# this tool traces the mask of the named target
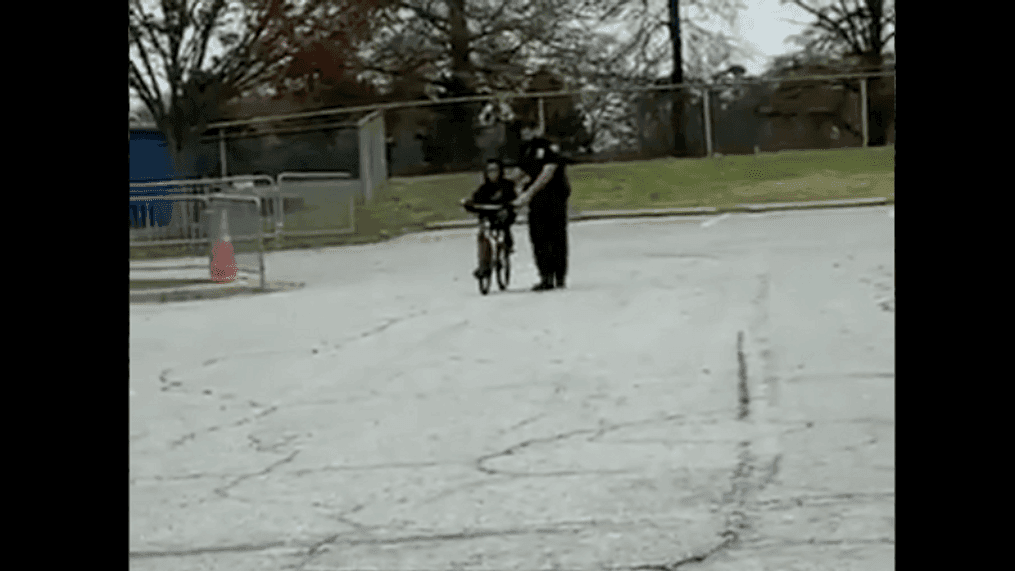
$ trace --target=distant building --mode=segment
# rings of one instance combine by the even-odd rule
[[[173,162],[170,154],[166,137],[154,124],[137,123],[129,125],[129,164],[130,182],[152,182],[172,179],[174,175]]]
[[[131,183],[167,181],[174,178],[173,162],[165,135],[153,124],[138,123],[129,125],[129,177]],[[129,207],[131,228],[143,227],[153,223],[159,226],[166,226],[171,220],[171,209],[169,201],[151,201],[131,200]],[[167,190],[158,188],[130,191],[130,197],[155,196],[165,195]]]

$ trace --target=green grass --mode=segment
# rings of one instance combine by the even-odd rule
[[[728,207],[736,204],[880,197],[894,198],[894,147],[881,148],[786,152],[746,156],[731,156],[718,159],[663,159],[636,162],[578,165],[568,168],[572,188],[571,205],[579,211],[705,206]],[[422,227],[423,223],[467,218],[457,202],[473,192],[480,182],[479,173],[410,178],[393,178],[373,203],[360,214],[369,213],[367,232],[380,228],[394,229]]]
[[[894,146],[877,148],[801,151],[787,151],[744,156],[730,156],[719,159],[679,159],[669,158],[647,161],[570,166],[568,172],[572,188],[571,206],[579,211],[710,206],[720,208],[740,204],[884,197],[894,200]],[[470,216],[458,206],[461,199],[470,195],[481,183],[481,172],[472,173],[392,178],[379,190],[370,204],[357,207],[356,234],[306,238],[285,238],[285,249],[368,243],[423,228],[426,223],[464,219]],[[299,215],[287,215],[286,229],[292,231],[326,228],[329,220],[336,220],[335,227],[348,226],[348,201],[323,199],[308,202],[306,211]],[[270,249],[274,246],[269,240],[266,245]]]
[[[894,147],[874,149],[851,149],[828,151],[798,151],[746,156],[731,156],[718,159],[663,159],[635,163],[583,165],[569,169],[573,192],[571,202],[579,211],[626,209],[710,206],[720,208],[738,204],[878,197],[894,198]]]

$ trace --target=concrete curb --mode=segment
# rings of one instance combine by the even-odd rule
[[[250,295],[264,293],[272,293],[295,290],[304,287],[306,283],[298,282],[277,282],[269,282],[264,289],[248,285],[226,284],[200,284],[169,288],[137,290],[130,290],[130,304],[144,304],[216,299],[241,295]]]
[[[721,208],[709,207],[654,209],[605,211],[593,211],[573,214],[568,218],[572,222],[609,219],[714,215],[728,213],[760,212],[869,206],[880,206],[894,203],[894,199],[881,197],[873,198],[784,203],[744,204]],[[430,223],[425,225],[425,230],[444,230],[476,227],[477,223],[475,219]],[[515,224],[524,225],[528,221],[523,217],[519,217]]]

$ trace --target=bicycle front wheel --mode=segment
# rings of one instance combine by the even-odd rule
[[[510,281],[510,260],[509,253],[506,246],[503,243],[498,246],[497,267],[497,280],[500,290],[506,290]]]
[[[489,239],[484,237],[479,240],[479,274],[477,277],[479,289],[481,294],[485,295],[489,293],[492,279],[493,253],[493,249]]]

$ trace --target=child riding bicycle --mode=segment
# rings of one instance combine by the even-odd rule
[[[473,196],[463,202],[463,207],[467,210],[490,220],[492,228],[503,230],[505,234],[505,244],[509,253],[513,253],[513,238],[509,227],[515,222],[516,215],[510,203],[517,198],[514,182],[504,178],[504,165],[499,159],[488,159],[485,174],[485,182],[474,192]],[[501,210],[494,211],[480,210],[473,207],[480,204],[502,206]]]

